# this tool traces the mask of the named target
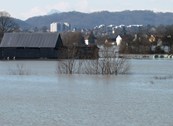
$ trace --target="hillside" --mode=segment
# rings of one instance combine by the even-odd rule
[[[126,25],[133,24],[138,24],[149,25],[147,24],[154,25],[159,25],[161,24],[166,25],[173,24],[173,13],[156,13],[152,11],[130,11],[114,12],[110,12],[106,11],[89,13],[83,13],[74,11],[72,12],[66,12],[58,13],[50,15],[40,16],[30,18],[25,21],[26,23],[31,25],[32,26],[42,27],[43,26],[49,26],[50,23],[55,22],[67,22],[71,23],[73,27],[82,28],[91,28],[97,25],[104,24],[108,24],[106,25],[113,24],[118,25],[122,24]]]
[[[25,29],[29,29],[31,26],[24,21],[23,21],[19,19],[14,19],[15,23],[17,23],[18,24],[20,28]]]

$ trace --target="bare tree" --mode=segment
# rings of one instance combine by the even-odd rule
[[[15,23],[14,19],[10,17],[6,17],[2,16],[1,18],[0,16],[0,33],[11,32],[12,32],[18,29],[18,25]]]
[[[13,18],[9,17],[1,16],[0,19],[0,43],[1,41],[1,40],[5,32],[11,32],[15,31],[19,29],[18,25],[16,24]]]

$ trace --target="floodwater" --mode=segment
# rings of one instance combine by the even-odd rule
[[[173,126],[173,60],[130,60],[131,68],[128,74],[115,76],[77,75],[59,75],[56,73],[57,61],[0,61],[0,126]],[[25,71],[23,75],[19,75],[15,73],[16,69],[18,71],[21,69]]]

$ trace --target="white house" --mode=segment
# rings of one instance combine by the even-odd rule
[[[122,41],[122,39],[120,35],[118,35],[116,39],[116,42],[117,46],[120,46]]]

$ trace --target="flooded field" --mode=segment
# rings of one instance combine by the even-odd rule
[[[57,65],[57,61],[0,61],[0,126],[172,126],[173,124],[173,60],[130,60],[131,70],[125,75],[112,76],[90,75],[60,75],[56,73]],[[25,71],[24,74],[19,75],[15,72],[20,70]]]

